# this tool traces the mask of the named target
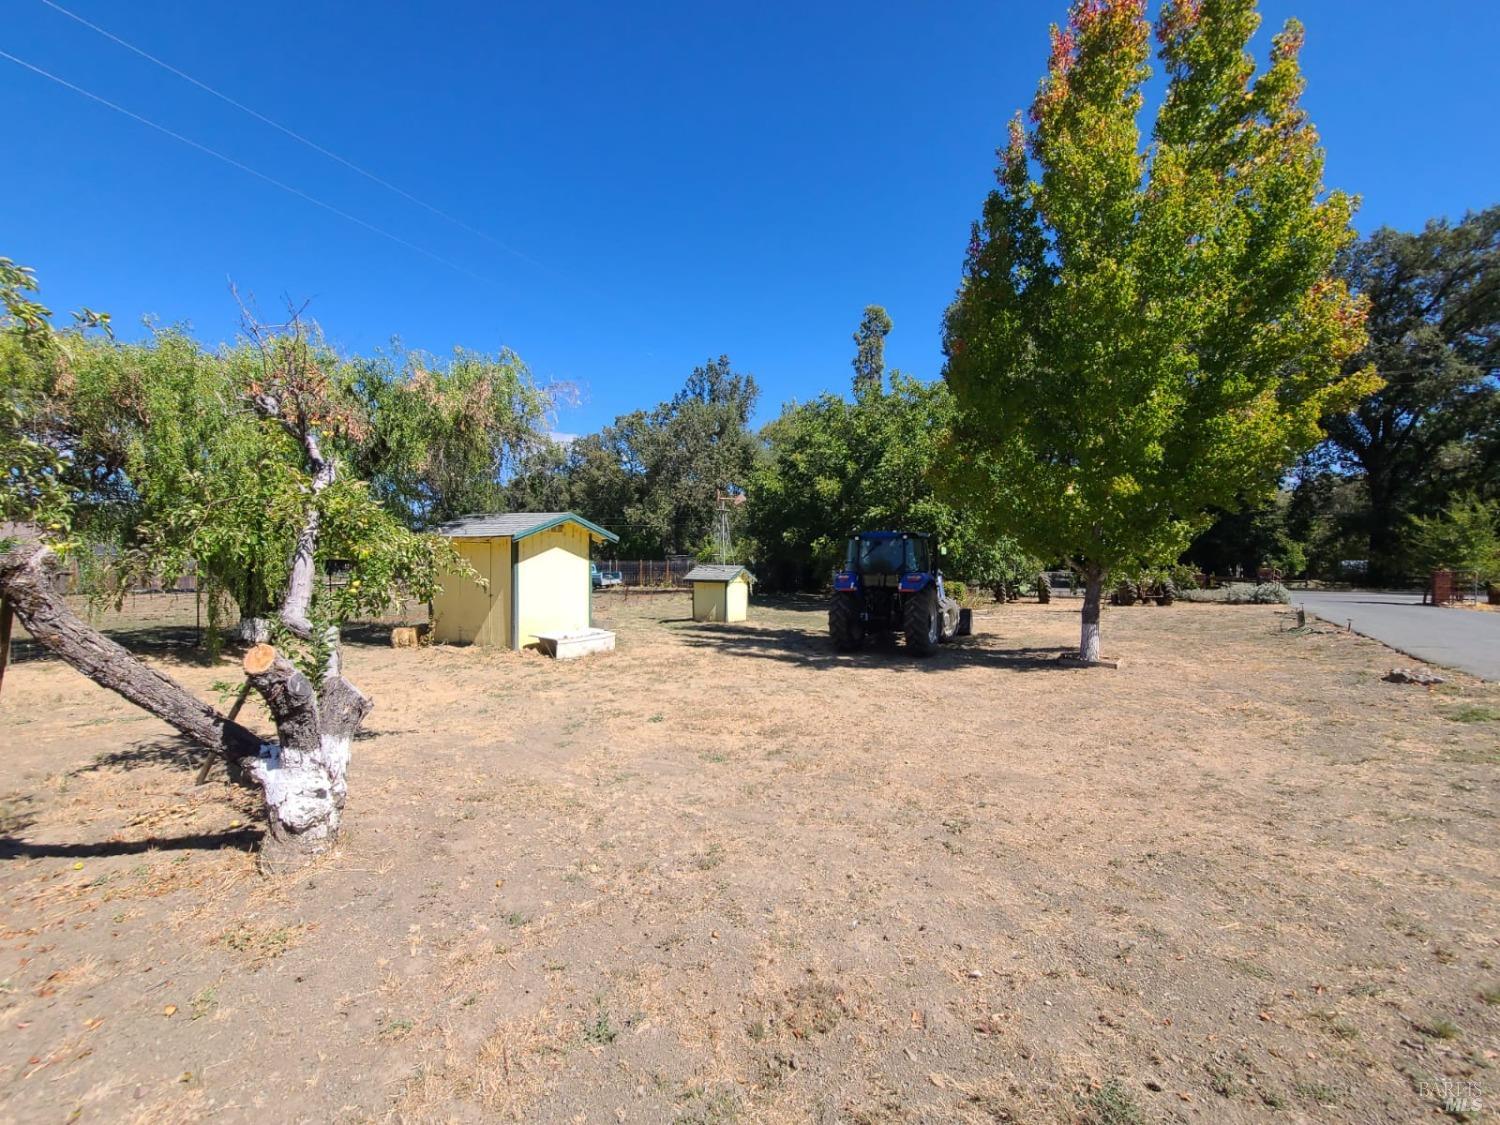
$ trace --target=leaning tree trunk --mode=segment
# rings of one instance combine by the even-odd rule
[[[1100,637],[1100,627],[1101,607],[1104,573],[1099,566],[1091,564],[1085,570],[1085,591],[1081,614],[1081,632],[1079,652],[1079,660],[1093,664],[1101,659]]]
[[[45,568],[52,552],[34,543],[15,548],[0,557],[0,592],[33,639],[94,681],[163,720],[197,744],[228,759],[232,770],[261,753],[261,740],[253,732],[229,720],[191,694],[174,680],[150,667],[79,619],[55,592]]]
[[[53,589],[45,568],[51,552],[33,543],[0,555],[0,593],[35,640],[91,679],[166,722],[195,743],[227,759],[233,779],[261,787],[269,829],[259,858],[263,870],[280,873],[327,851],[336,840],[347,790],[346,781],[352,739],[372,704],[342,676],[336,636],[330,638],[330,654],[316,691],[306,676],[268,644],[253,647],[243,661],[248,680],[264,698],[277,725],[279,744],[264,744],[257,735],[203,703],[174,680],[147,665],[79,619]]]

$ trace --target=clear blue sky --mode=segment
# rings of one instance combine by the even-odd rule
[[[247,5],[57,0],[66,7],[512,247],[518,255],[463,230],[306,148],[34,0],[0,0],[0,48],[450,260],[466,274],[405,248],[0,59],[0,98],[10,112],[0,193],[0,253],[37,268],[51,307],[108,309],[128,336],[143,315],[189,324],[207,342],[231,337],[237,320],[227,278],[274,313],[282,293],[304,300],[337,344],[367,350],[395,336],[426,350],[515,348],[542,378],[577,382],[585,397],[557,426],[578,433],[670,395],[696,363],[723,352],[762,383],[761,421],[787,399],[848,388],[852,330],[865,303],[884,303],[895,321],[887,361],[927,379],[939,374],[938,326],[1011,112],[1028,104],[1047,57],[1047,24],[1065,16],[1065,0],[863,4],[365,3],[272,0]],[[1363,195],[1359,227],[1408,226],[1497,202],[1500,167],[1495,58],[1500,6],[1459,0],[1264,0],[1262,40],[1291,13],[1307,23],[1308,107],[1328,146],[1328,183]]]

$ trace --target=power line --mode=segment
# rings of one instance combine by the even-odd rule
[[[51,0],[40,0],[47,6],[259,121],[277,130],[307,147],[355,172],[389,191],[468,232],[539,268],[546,269],[541,263],[484,231],[420,198],[363,167],[209,85]]]
[[[170,129],[5,51],[0,49],[0,56],[30,71],[167,136],[348,221],[486,285],[497,286],[497,282],[322,200],[203,144]]]

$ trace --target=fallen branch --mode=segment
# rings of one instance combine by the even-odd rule
[[[252,685],[247,680],[240,688],[234,703],[231,707],[226,718],[229,722],[235,721],[247,700],[252,689]],[[205,756],[204,760],[199,769],[194,782],[195,786],[201,786],[206,783],[212,767],[217,758],[213,753]]]

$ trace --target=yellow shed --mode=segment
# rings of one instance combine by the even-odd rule
[[[735,564],[708,565],[704,564],[694,568],[684,578],[692,587],[694,621],[734,622],[747,620],[749,588],[755,579],[745,567]]]
[[[432,637],[433,641],[521,649],[537,643],[538,634],[575,632],[592,626],[592,580],[590,570],[590,549],[592,542],[617,541],[617,536],[574,513],[503,513],[467,516],[438,528],[487,585],[459,573],[447,575],[433,601]]]

